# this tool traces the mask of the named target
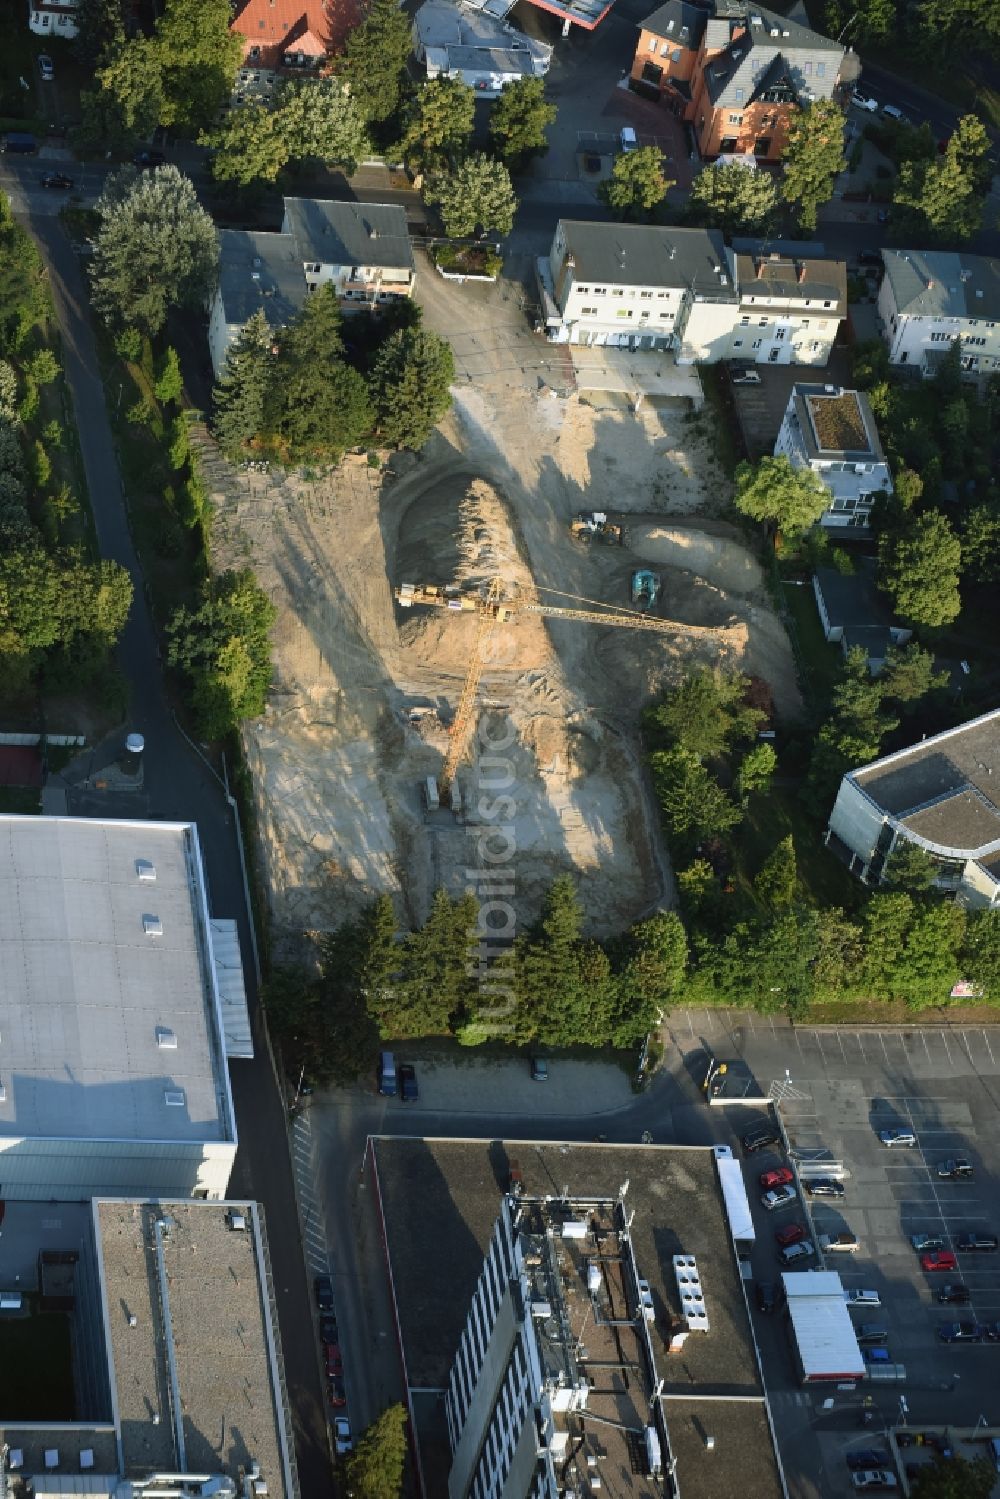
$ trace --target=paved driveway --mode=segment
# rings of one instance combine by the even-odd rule
[[[759,385],[732,385],[732,393],[745,444],[752,459],[772,453],[793,386],[799,383],[850,385],[850,370],[848,350],[838,347],[833,350],[827,366],[777,365],[755,365],[761,379]]]

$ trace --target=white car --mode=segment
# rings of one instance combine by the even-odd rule
[[[52,81],[54,77],[54,65],[50,55],[42,53],[38,56],[37,61],[40,76],[43,81]]]
[[[869,1469],[856,1472],[852,1475],[855,1491],[891,1490],[897,1488],[897,1480],[894,1474],[884,1469]]]
[[[879,104],[874,98],[859,93],[855,93],[851,101],[853,105],[867,112],[875,114],[879,112]]]
[[[353,1450],[353,1441],[348,1418],[341,1416],[334,1419],[334,1434],[336,1451],[338,1455],[345,1455]]]
[[[824,1253],[856,1253],[860,1246],[859,1241],[853,1233],[844,1231],[829,1235],[823,1234],[819,1235],[819,1245]]]
[[[636,132],[633,127],[626,126],[621,128],[620,135],[620,145],[622,153],[629,153],[638,150],[638,141]]]
[[[895,1128],[880,1131],[878,1136],[882,1144],[888,1148],[896,1146],[915,1147],[917,1143],[916,1135],[911,1130]]]
[[[787,1206],[796,1201],[798,1195],[796,1189],[789,1185],[784,1185],[766,1192],[761,1197],[762,1204],[768,1211]]]
[[[881,1300],[880,1293],[874,1289],[853,1288],[844,1291],[845,1302],[850,1306],[859,1306],[864,1308],[881,1306]]]

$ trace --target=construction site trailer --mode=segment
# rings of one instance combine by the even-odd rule
[[[714,1146],[714,1150],[719,1178],[722,1189],[727,1217],[734,1244],[739,1249],[751,1246],[755,1243],[755,1231],[741,1165],[733,1156],[729,1146]]]
[[[857,1341],[839,1274],[831,1271],[784,1272],[782,1279],[794,1349],[803,1383],[855,1380],[863,1379],[866,1373],[866,1365]]]

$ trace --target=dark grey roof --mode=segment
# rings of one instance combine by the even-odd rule
[[[965,850],[970,852],[996,844],[1000,838],[1000,810],[973,788],[968,787],[948,795],[901,818],[902,823],[911,832],[935,844]]]
[[[972,787],[991,805],[1000,801],[1000,708],[956,728],[932,737],[853,773],[853,778],[884,811],[896,816],[909,814],[936,801],[943,801]]]
[[[651,32],[664,39],[695,51],[700,44],[709,13],[706,9],[682,0],[669,0],[640,23],[640,29]]]
[[[855,648],[863,649],[870,661],[881,662],[885,661],[889,649],[892,644],[892,633],[888,627],[848,626],[843,630],[842,644],[845,652]]]
[[[243,326],[256,311],[263,310],[270,326],[277,328],[287,325],[304,304],[307,294],[300,255],[290,235],[239,230],[221,230],[219,234],[220,250],[219,287],[226,323]]]
[[[913,315],[982,318],[993,321],[1000,319],[1000,259],[959,253],[913,250],[883,250],[882,255],[897,310]]]
[[[778,252],[773,249],[765,255],[736,253],[737,282],[742,299],[757,297],[780,300],[790,306],[798,306],[805,302],[830,301],[833,305],[829,310],[841,318],[847,314],[847,287],[846,264],[843,260],[823,259]]]
[[[359,265],[414,269],[413,251],[408,232],[405,211],[401,206],[285,197],[285,228],[293,235],[302,261],[312,261],[327,265]]]
[[[777,238],[765,238],[736,236],[731,239],[732,250],[736,253],[766,258],[771,255],[778,255],[788,259],[809,260],[825,260],[829,258],[824,243],[819,241],[790,241]]]
[[[653,226],[601,223],[586,221],[560,220],[568,253],[574,255],[574,281],[610,282],[617,285],[683,288],[718,294],[721,284],[720,273],[729,276],[723,237],[717,230],[665,228]]]
[[[714,104],[720,107],[745,106],[785,79],[794,97],[802,101],[832,97],[845,49],[838,43],[790,19],[751,4],[716,0],[715,18],[708,23],[708,44],[725,48],[705,65],[707,89]]]
[[[876,589],[873,563],[862,561],[856,574],[846,575],[833,568],[817,568],[815,576],[830,625],[849,629],[868,628],[888,628],[892,622],[891,613],[883,595]]]

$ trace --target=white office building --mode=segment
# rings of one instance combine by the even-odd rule
[[[892,493],[892,480],[868,399],[863,393],[830,385],[797,384],[793,387],[774,449],[776,455],[785,455],[795,469],[809,468],[831,493],[831,504],[820,520],[828,528],[867,528],[874,499],[879,492]]]
[[[971,380],[1000,373],[1000,259],[950,252],[911,250],[882,250],[885,271],[878,297],[878,316],[892,365],[913,367],[925,377],[931,377],[956,338],[960,341],[962,373]]]
[[[135,1193],[220,1199],[225,1195],[238,1145],[227,1057],[247,1054],[248,1023],[240,973],[233,970],[232,923],[210,921],[197,829],[191,824],[0,816],[0,1178],[5,1199],[66,1200]],[[226,950],[217,967],[216,941]]]

